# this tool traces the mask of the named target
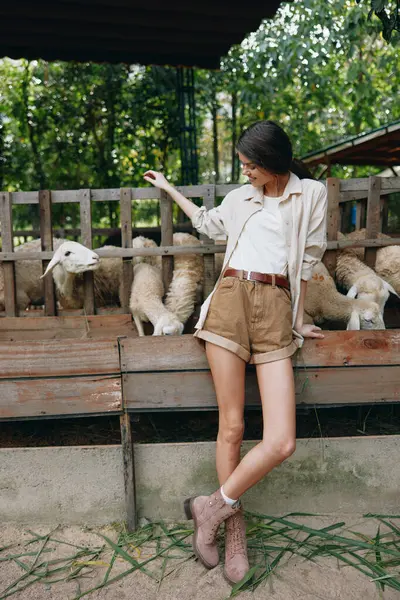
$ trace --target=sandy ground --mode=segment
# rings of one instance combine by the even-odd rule
[[[292,557],[280,565],[270,578],[253,592],[247,591],[236,596],[243,600],[259,600],[269,598],[276,600],[379,600],[399,600],[400,594],[394,590],[379,591],[369,578],[353,568],[345,566],[338,567],[334,559],[319,559],[316,564],[299,557]],[[226,600],[230,595],[231,589],[224,579],[221,565],[209,572],[188,554],[179,558],[179,554],[173,557],[173,569],[168,561],[161,584],[142,572],[136,572],[126,576],[108,587],[85,596],[90,599],[125,600]],[[0,526],[0,548],[10,544],[10,548],[0,551],[0,599],[11,597],[17,600],[72,600],[102,581],[113,552],[108,546],[92,565],[86,567],[81,578],[65,582],[66,573],[60,573],[61,582],[49,584],[36,583],[10,596],[5,595],[14,589],[6,589],[24,573],[24,569],[13,560],[1,560],[8,554],[18,554],[22,552],[32,552],[32,556],[19,558],[27,565],[31,565],[42,542],[26,545],[32,537],[28,527]],[[58,540],[92,548],[102,546],[104,541],[98,534],[104,534],[116,542],[118,535],[114,526],[94,530],[75,527],[59,528],[51,535]],[[49,560],[74,555],[77,549],[66,544],[48,542],[46,547],[52,551],[41,554],[39,560]],[[376,522],[373,526],[363,521],[346,519],[346,527],[372,535],[376,534]],[[121,559],[116,559],[110,578],[126,570],[130,565]],[[326,520],[314,518],[312,526],[319,527],[338,521],[339,517]],[[159,559],[159,565],[149,564],[149,571],[158,578],[163,562]],[[141,561],[151,556],[154,549],[144,547],[140,555]],[[48,527],[34,526],[34,532],[43,536],[49,532]]]

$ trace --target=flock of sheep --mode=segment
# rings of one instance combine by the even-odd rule
[[[378,249],[374,271],[363,262],[364,249],[347,249],[338,253],[335,281],[329,274],[322,262],[315,266],[313,276],[308,285],[305,306],[306,322],[319,324],[326,320],[342,322],[350,329],[384,329],[384,308],[390,293],[400,295],[400,246],[388,246]],[[93,251],[78,243],[54,238],[53,242],[54,254],[43,276],[41,261],[35,260],[16,261],[15,266],[17,305],[19,310],[26,310],[29,306],[43,303],[43,291],[42,278],[52,273],[58,302],[61,309],[78,309],[83,307],[84,299],[83,272],[94,271],[95,302],[97,307],[117,305],[122,297],[122,258],[101,258]],[[181,335],[186,322],[194,311],[199,287],[203,283],[204,272],[202,255],[184,254],[174,256],[174,267],[172,280],[168,290],[164,290],[161,271],[161,256],[134,257],[132,261],[134,274],[130,297],[130,307],[139,335],[144,335],[142,322],[151,322],[154,329],[153,335]],[[195,246],[201,244],[197,238],[187,233],[174,233],[173,245]],[[40,251],[41,245],[40,240],[33,240],[16,248],[15,252]],[[132,240],[133,248],[156,247],[156,242],[140,236]],[[366,230],[358,230],[346,236],[339,234],[339,239],[366,239]],[[4,284],[3,271],[0,263],[0,310],[4,310]],[[215,254],[216,274],[221,271],[223,254]],[[337,286],[348,294],[339,292]],[[389,237],[379,233],[381,238]],[[103,248],[113,249],[112,245]]]

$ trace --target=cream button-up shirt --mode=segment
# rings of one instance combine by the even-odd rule
[[[294,173],[290,173],[290,177],[279,203],[285,240],[287,249],[288,269],[288,277],[290,282],[292,302],[292,322],[294,327],[298,310],[301,280],[311,279],[313,266],[320,261],[326,248],[326,229],[327,195],[325,185],[318,181],[307,179],[300,180]],[[212,297],[222,277],[222,273],[228,265],[243,229],[251,216],[263,208],[264,188],[256,188],[249,184],[232,191],[225,197],[220,206],[207,210],[204,206],[198,209],[191,218],[195,229],[215,240],[227,240],[227,246],[222,269],[213,291],[202,305],[199,319],[195,327],[197,331],[202,328],[206,318]],[[304,339],[293,329],[294,335],[301,345]]]

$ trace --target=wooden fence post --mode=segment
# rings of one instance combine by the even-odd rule
[[[85,246],[90,249],[92,249],[92,227],[91,204],[91,189],[81,189],[79,197],[80,205],[81,242]],[[84,310],[86,315],[95,315],[94,283],[94,272],[88,271],[83,274],[84,280]]]
[[[172,198],[163,190],[161,190],[160,199],[161,232],[161,246],[173,246],[173,229]],[[162,256],[162,275],[165,292],[166,294],[172,280],[174,260],[174,256]]]
[[[121,232],[121,242],[122,248],[132,248],[132,192],[131,188],[120,188],[120,210]],[[129,313],[129,302],[131,289],[133,281],[133,267],[132,258],[123,258],[122,273],[122,295],[121,302],[124,313]]]
[[[8,192],[3,192],[0,196],[0,217],[1,227],[2,249],[3,252],[13,252],[13,237],[12,214],[12,209],[11,194]],[[14,262],[4,262],[3,265],[5,300],[5,312],[7,317],[15,317],[17,313],[16,298],[15,275],[15,269]]]
[[[339,221],[339,210],[340,188],[340,180],[336,178],[327,178],[326,182],[328,199],[327,220],[327,241],[336,241],[337,237]],[[337,250],[327,250],[324,255],[323,261],[332,277],[335,272],[336,268]]]
[[[39,197],[40,228],[41,248],[42,251],[49,251],[53,250],[52,217],[51,212],[51,192],[48,190],[39,190]],[[55,288],[52,275],[48,274],[43,280],[44,299],[45,303],[44,314],[46,316],[56,316],[56,307]],[[44,259],[42,262],[43,273],[44,273],[50,261]]]
[[[207,254],[203,255],[204,267],[204,271],[203,294],[205,299],[211,293],[214,287],[216,278],[215,269],[215,253],[211,254]],[[215,204],[215,185],[209,185],[203,198],[203,203],[207,210],[214,208]],[[201,233],[200,240],[204,243],[209,243],[211,238]]]
[[[368,178],[369,180],[367,211],[366,239],[377,239],[380,225],[380,203],[381,181],[380,177],[372,176]],[[375,266],[376,255],[377,247],[370,247],[365,250],[365,263],[372,268]]]

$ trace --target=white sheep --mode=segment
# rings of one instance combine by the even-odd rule
[[[320,262],[313,268],[313,275],[308,283],[305,301],[305,322],[321,323],[326,320],[345,322],[348,330],[370,329],[385,329],[384,323],[380,309],[377,303],[365,299],[353,298],[340,294],[336,288],[335,283],[325,266]]]
[[[30,304],[43,304],[44,300],[43,288],[43,284],[40,278],[42,274],[42,264],[40,260],[36,260],[26,259],[28,260],[15,261],[15,279],[17,308],[24,311]],[[16,247],[15,252],[41,252],[41,239],[36,239]],[[4,310],[5,306],[4,295],[5,295],[4,282],[4,278],[2,264],[0,264],[0,310]],[[56,251],[64,242],[64,239],[53,238],[53,247]]]
[[[197,254],[180,254],[174,256],[174,262],[173,277],[166,296],[165,305],[167,309],[176,315],[181,323],[186,323],[194,310],[198,288],[202,283],[204,276],[204,265],[202,255]],[[200,241],[194,236],[187,233],[174,233],[173,238],[173,244],[176,246],[200,246]]]
[[[400,245],[392,245],[394,246],[389,246],[378,248],[376,254],[376,260],[374,268],[375,272],[388,283],[389,283],[398,295],[400,295]],[[345,235],[339,232],[338,235],[338,239],[361,240],[367,239],[367,233],[365,228],[364,228]],[[351,250],[363,261],[365,254],[365,248],[355,248]],[[391,237],[382,233],[378,233],[378,239],[391,239]]]
[[[94,292],[96,306],[104,306],[117,305],[120,299],[122,271],[122,258],[104,258],[100,260],[98,255],[92,250],[76,242],[66,240],[55,252],[42,277],[52,273],[56,288],[57,298],[62,309],[78,309],[84,307],[84,283],[83,272],[94,271]],[[113,246],[106,246],[105,249],[113,250]]]
[[[150,321],[153,325],[154,331],[153,335],[178,335],[182,334],[184,326],[173,313],[168,310],[164,305],[162,301],[164,293],[161,271],[158,267],[144,262],[140,262],[134,266],[134,274],[130,298],[130,309],[140,337],[144,335],[142,323]]]
[[[384,309],[390,293],[396,293],[392,286],[379,276],[370,267],[365,265],[352,251],[338,252],[336,270],[335,274],[337,283],[346,289],[348,298],[357,298],[376,302],[379,306],[383,317]]]

